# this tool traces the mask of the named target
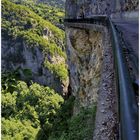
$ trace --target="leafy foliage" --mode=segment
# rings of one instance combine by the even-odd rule
[[[30,0],[31,1],[27,0],[10,0],[11,2],[15,2],[14,3],[23,5],[29,8],[44,19],[47,20],[48,20],[55,25],[56,25],[56,26],[61,24],[60,21],[60,20],[64,18],[64,8],[57,8],[57,6],[51,6],[50,7],[49,2],[52,2],[52,0],[48,2],[45,3],[39,2],[40,3]]]
[[[94,124],[95,120],[96,111],[96,107],[94,106],[90,108],[81,108],[80,112],[76,115],[75,116],[71,116],[70,111],[65,110],[64,108],[66,107],[70,108],[65,104],[65,106],[61,111],[61,112],[57,117],[59,116],[60,118],[55,119],[55,122],[53,126],[53,130],[49,138],[49,140],[91,140],[93,137]],[[59,126],[57,125],[60,124]],[[61,115],[62,114],[64,115]]]
[[[48,0],[38,0],[38,2],[46,3],[52,6],[62,8],[64,9],[64,6],[65,0],[50,0],[52,1]]]
[[[2,24],[2,29],[5,31],[9,30],[8,34],[10,35],[14,35],[16,36],[23,35],[24,37],[24,33],[27,31],[31,33],[36,34],[40,36],[43,36],[43,30],[47,28],[52,32],[53,36],[50,40],[55,40],[56,42],[55,41],[56,45],[61,39],[63,42],[64,36],[64,32],[59,29],[53,25],[48,21],[43,19],[43,18],[36,14],[31,10],[25,6],[21,5],[18,5],[11,2],[7,0],[3,0],[2,3],[2,19],[3,17]],[[28,37],[28,34],[26,34],[26,37]],[[20,33],[21,31],[25,31],[24,32]],[[30,35],[29,38],[31,37]]]
[[[46,135],[48,134],[47,130],[52,126],[50,119],[55,116],[57,111],[60,109],[61,105],[64,101],[62,97],[56,93],[51,89],[49,87],[45,87],[40,85],[36,83],[32,83],[29,87],[25,82],[21,81],[17,81],[14,79],[12,80],[15,82],[11,82],[11,86],[15,87],[14,88],[4,87],[2,89],[2,119],[2,129],[3,139],[7,139],[11,137],[12,139],[16,139],[20,137],[20,139],[34,139],[40,131],[41,130]],[[6,86],[9,86],[8,82]]]
[[[2,134],[4,140],[8,140],[9,138],[13,139],[28,139],[47,140],[45,139],[52,140],[84,140],[82,139],[88,140],[92,139],[92,135],[94,127],[95,116],[96,112],[96,107],[94,106],[90,108],[81,108],[78,114],[73,116],[73,110],[75,99],[72,95],[64,101],[63,98],[48,87],[42,86],[36,83],[32,83],[29,87],[25,82],[17,80],[14,78],[10,78],[10,80],[6,79],[6,74],[4,79],[8,82],[2,85]],[[9,88],[9,86],[13,87],[15,88]]]
[[[46,58],[54,56],[60,56],[66,58],[66,55],[64,51],[65,50],[64,45],[64,32],[60,29],[55,26],[50,22],[42,18],[47,12],[51,10],[51,14],[52,13],[58,10],[51,9],[50,6],[39,4],[33,4],[33,2],[27,1],[21,1],[17,4],[14,3],[7,0],[2,0],[2,37],[6,40],[10,40],[8,39],[14,40],[17,42],[24,42],[29,47],[40,47]],[[67,67],[66,69],[65,62],[62,65],[62,69],[60,66],[55,67],[51,67],[50,71],[53,71],[56,75],[58,77],[62,80],[66,77],[68,76]],[[55,16],[54,17],[59,17],[63,15],[60,11],[59,9]],[[53,16],[49,15],[47,16],[49,17],[53,17]],[[45,9],[46,7],[47,11]],[[13,1],[15,0],[10,0]],[[38,14],[41,13],[43,14]]]
[[[2,119],[2,140],[21,140],[26,139],[35,140],[37,134],[39,130],[39,128],[36,128],[32,127],[31,122],[28,120],[21,121],[14,118],[7,119],[3,118]]]
[[[51,71],[55,73],[60,79],[61,81],[62,79],[62,81],[67,79],[68,77],[68,72],[65,64],[64,63],[56,64],[51,64],[51,63],[47,61],[46,60],[44,64],[45,66],[46,67]]]
[[[65,133],[63,137],[65,136],[65,139],[70,140],[78,140],[76,139],[81,140],[89,140],[93,138],[94,123],[95,121],[96,107],[94,106],[90,108],[82,108],[80,112],[81,113],[79,113],[75,116],[73,116],[69,122],[69,129],[68,133]]]

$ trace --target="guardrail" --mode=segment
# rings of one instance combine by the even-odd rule
[[[94,18],[78,19],[65,19],[64,22],[79,23],[85,23],[96,24],[100,23],[104,25],[108,26],[111,32],[112,43],[115,60],[116,77],[117,81],[117,87],[119,94],[119,106],[120,118],[121,140],[138,140],[138,107],[136,102],[135,95],[130,77],[127,66],[124,59],[122,49],[120,45],[121,45],[118,38],[116,30],[113,24],[110,19],[106,16],[95,16]]]
[[[101,24],[106,26],[108,24],[107,20],[108,22],[108,20],[107,16],[95,16],[94,18],[90,18],[76,19],[64,19],[64,23],[68,22],[75,23],[86,23],[89,24],[87,23],[92,24]]]
[[[134,90],[132,84],[128,70],[126,63],[124,58],[122,49],[120,45],[121,45],[118,38],[115,28],[110,19],[109,20],[112,36],[112,42],[114,53],[115,59],[115,63],[117,67],[118,88],[119,94],[119,100],[120,118],[121,135],[121,139],[124,140],[138,140],[138,107],[136,102]]]

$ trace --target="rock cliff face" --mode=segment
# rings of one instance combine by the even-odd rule
[[[86,27],[86,25],[82,26],[81,29],[80,29],[76,27],[72,28],[68,27],[68,23],[66,29],[67,46],[67,50],[68,60],[70,72],[70,81],[72,89],[72,95],[73,93],[81,105],[87,106],[96,101],[97,97],[98,90],[99,90],[102,65],[103,54],[104,48],[106,48],[105,44],[103,42],[103,34],[97,31],[101,30],[100,26],[98,29],[93,25],[96,30],[96,32],[92,31],[92,27],[91,29],[82,29],[84,27]],[[95,15],[107,15],[109,16],[114,13],[119,13],[126,11],[134,11],[138,10],[138,0],[122,1],[114,0],[116,1],[104,0],[67,0],[65,5],[66,11],[66,18],[78,19],[79,18],[89,18]],[[105,39],[108,36],[104,36]]]
[[[97,105],[96,120],[93,139],[98,140],[109,140],[118,139],[118,118],[117,113],[118,115],[117,100],[118,98],[116,92],[115,74],[114,67],[115,67],[110,33],[106,26],[102,26],[98,24],[79,23],[75,22],[76,23],[66,22],[66,37],[68,62],[70,73],[70,82],[72,94],[75,96],[74,114],[78,112],[80,107],[89,107],[95,104]],[[122,18],[122,15],[130,13],[132,11],[136,11],[133,13],[137,13],[138,7],[138,0],[121,1],[115,0],[116,1],[104,0],[66,0],[66,18],[71,19],[87,18],[91,18],[95,15],[103,15],[112,16],[113,14],[117,15],[117,19]]]
[[[66,28],[66,33],[67,33],[66,37],[67,41],[67,50],[68,60],[70,72],[70,82],[72,89],[72,93],[76,98],[76,103],[77,105],[75,107],[77,110],[79,106],[88,106],[88,107],[94,103],[92,102],[96,102],[100,83],[100,76],[102,68],[103,48],[103,41],[101,32],[94,31],[89,29],[82,29]]]
[[[3,0],[2,3],[2,73],[7,75],[7,71],[12,73],[14,76],[13,72],[18,71],[19,74],[17,79],[21,79],[30,84],[30,81],[36,82],[42,85],[48,86],[56,91],[56,92],[66,94],[68,85],[68,76],[67,65],[65,61],[66,59],[66,55],[64,51],[65,50],[64,45],[64,32],[53,24],[55,20],[51,21],[44,19],[44,14],[39,14],[41,11],[42,6],[39,9],[39,5],[32,3],[24,2],[19,3],[15,1]],[[47,6],[45,4],[42,10],[44,11]],[[53,18],[59,18],[55,14]],[[51,18],[51,14],[47,13],[49,17]]]
[[[46,67],[44,66],[44,62],[46,58],[47,57],[51,64],[65,63],[65,59],[64,58],[60,59],[61,58],[60,56],[50,57],[52,56],[45,56],[42,49],[41,48],[36,46],[32,47],[27,45],[24,41],[10,40],[9,41],[2,39],[2,71],[10,71],[15,70],[18,68],[20,72],[21,77],[23,80],[27,80],[27,78],[24,74],[22,70],[27,69],[31,71],[31,75],[30,75],[29,79],[42,85],[46,85],[52,88],[59,93],[63,93],[63,94],[67,93],[68,81],[68,79],[63,81],[61,81],[59,77],[55,76],[57,75],[51,71]],[[60,57],[59,60],[58,61],[57,57]],[[55,61],[56,59],[57,61],[57,62]]]
[[[118,0],[113,1],[109,0],[67,0],[66,3],[66,18],[76,18],[91,17],[96,14],[97,15],[109,15],[116,12],[138,10],[138,0],[123,1],[119,2]]]

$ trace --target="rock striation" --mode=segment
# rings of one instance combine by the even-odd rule
[[[82,29],[66,28],[67,52],[68,62],[70,73],[70,84],[72,89],[71,90],[72,94],[76,97],[76,101],[75,112],[80,106],[89,107],[93,104],[93,102],[97,102],[98,93],[100,82],[100,76],[102,67],[103,51],[103,41],[101,32],[93,31],[95,30],[86,29]]]

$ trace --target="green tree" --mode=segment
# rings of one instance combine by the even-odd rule
[[[10,118],[8,119],[2,118],[2,140],[35,140],[37,134],[39,130],[39,128],[35,128],[33,127],[31,122],[29,121],[31,120],[24,120],[22,121],[14,118]]]
[[[60,109],[61,105],[64,101],[62,97],[59,95],[53,90],[48,87],[45,87],[40,85],[36,83],[32,83],[29,87],[25,82],[21,81],[17,81],[17,85],[15,85],[15,89],[11,91],[7,92],[7,89],[2,89],[2,131],[3,139],[7,140],[11,137],[13,139],[19,139],[17,140],[24,139],[34,139],[38,133],[42,132],[43,133],[47,136],[49,131],[52,126],[50,119],[55,116],[57,111]]]

